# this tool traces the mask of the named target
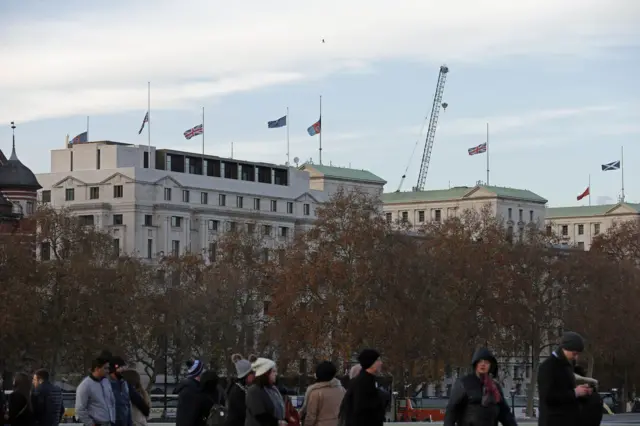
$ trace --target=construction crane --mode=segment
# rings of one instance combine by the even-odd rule
[[[415,191],[420,191],[424,190],[428,170],[435,136],[440,109],[444,107],[445,111],[448,105],[442,101],[446,79],[449,69],[446,65],[442,65],[440,68],[437,84],[430,115],[424,149],[416,186],[412,189]],[[403,175],[397,192],[399,192],[403,184],[406,177],[406,172],[409,166]]]

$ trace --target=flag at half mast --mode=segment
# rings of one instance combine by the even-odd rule
[[[141,134],[145,126],[145,124],[149,122],[149,112],[147,111],[143,120],[141,127],[139,131],[139,134]]]
[[[270,121],[268,123],[268,127],[269,129],[274,128],[278,128],[285,127],[287,124],[287,117],[286,115],[276,120]]]
[[[613,162],[601,165],[602,171],[609,171],[616,170],[620,169],[621,163],[620,161],[615,161]]]
[[[488,144],[484,143],[477,146],[468,149],[468,154],[471,156],[479,154],[484,153],[487,151],[487,145]]]
[[[587,187],[585,191],[578,196],[577,197],[577,201],[579,201],[586,197],[590,195],[590,187]]]
[[[307,130],[307,131],[310,136],[314,136],[321,133],[321,119],[319,119],[316,123],[312,124]]]
[[[203,125],[199,124],[188,130],[184,132],[184,137],[188,140],[194,137],[195,136],[203,134]]]

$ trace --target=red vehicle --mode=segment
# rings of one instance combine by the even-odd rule
[[[405,398],[397,400],[396,405],[396,419],[400,422],[436,422],[444,420],[446,406],[448,402],[448,398]]]

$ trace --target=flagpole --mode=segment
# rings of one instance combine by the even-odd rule
[[[202,165],[201,167],[203,176],[204,175],[206,175],[205,170],[205,130],[204,126],[205,120],[204,107],[202,107]]]
[[[89,140],[89,116],[87,116],[87,126],[86,130],[87,134],[86,139],[87,137],[87,143]]]
[[[151,123],[150,102],[151,97],[150,94],[150,82],[148,82],[148,112],[147,110],[148,116],[147,128],[148,130],[148,166],[151,170],[152,167],[151,150]]]
[[[625,202],[624,185],[624,160],[623,147],[621,147],[621,202]]]
[[[286,107],[286,132],[287,152],[287,166],[290,166],[290,150],[289,131],[290,122],[289,117],[289,109],[290,108]]]
[[[320,115],[319,122],[320,120],[319,145],[319,162],[321,166],[322,164],[322,135],[323,131],[322,127],[322,95],[320,95],[319,109]]]
[[[235,142],[231,141],[231,159],[233,159],[234,151],[234,143]]]
[[[487,174],[486,181],[486,185],[489,185],[490,169],[489,148],[489,123],[487,123],[486,128],[487,128],[486,143],[486,156],[487,168],[486,172]]]
[[[591,181],[590,179],[591,175],[589,174],[588,186],[589,196],[589,206],[591,206]]]

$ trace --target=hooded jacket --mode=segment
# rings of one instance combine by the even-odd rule
[[[497,388],[500,394],[500,401],[486,406],[482,405],[483,393],[483,383],[474,371],[478,361],[485,360],[491,363],[489,374],[493,379],[497,376],[498,364],[494,355],[486,348],[479,348],[473,356],[472,361],[474,372],[457,380],[452,389],[445,415],[444,426],[495,426],[499,422],[505,426],[517,426],[516,421],[505,400],[501,387],[496,383]]]

